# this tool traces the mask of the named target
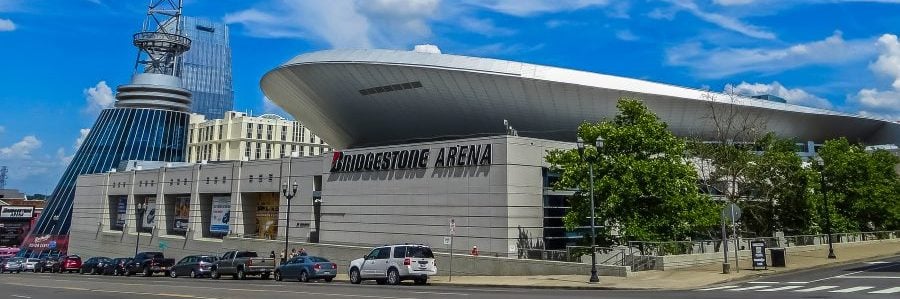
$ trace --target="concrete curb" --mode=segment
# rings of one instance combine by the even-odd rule
[[[437,282],[428,282],[427,286],[475,287],[490,288],[501,288],[505,289],[509,288],[532,289],[558,289],[581,290],[605,290],[628,291],[640,291],[663,290],[660,288],[632,288],[616,287],[602,286],[602,278],[599,286],[553,286],[541,285],[537,286],[531,285],[505,285],[489,284],[467,283]],[[349,279],[337,279],[337,278],[332,281],[334,282],[349,283]]]

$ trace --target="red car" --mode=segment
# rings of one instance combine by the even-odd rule
[[[59,258],[59,261],[50,272],[56,272],[60,273],[67,272],[71,273],[79,270],[82,264],[82,261],[80,257],[76,255],[70,255],[64,256]]]

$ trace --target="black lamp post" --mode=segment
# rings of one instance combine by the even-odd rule
[[[585,156],[584,151],[585,147],[584,140],[579,136],[577,139],[577,144],[578,152],[583,161],[588,162],[589,166],[590,188],[590,195],[591,217],[590,221],[591,235],[591,276],[589,282],[594,283],[599,283],[599,278],[597,274],[596,261],[596,243],[595,220],[594,186],[593,165],[595,159]],[[598,136],[595,145],[598,150],[604,146],[604,140]]]
[[[833,247],[832,234],[831,213],[828,200],[826,187],[825,172],[824,160],[822,160],[820,177],[820,181],[823,198],[825,212],[826,222],[826,227],[827,239],[829,248],[828,259],[836,259]]]
[[[139,246],[141,231],[143,228],[142,222],[143,220],[143,214],[147,207],[146,202],[141,202],[136,205],[136,225],[135,225],[137,236],[135,246],[135,255],[136,257],[139,251]]]
[[[289,240],[290,219],[291,209],[291,201],[296,195],[298,191],[298,184],[295,180],[292,184],[292,187],[290,191],[288,189],[288,183],[283,181],[282,188],[282,193],[287,200],[287,209],[285,231],[285,238],[284,251],[283,255],[281,262],[284,263],[287,259]]]

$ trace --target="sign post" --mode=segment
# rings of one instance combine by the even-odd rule
[[[452,242],[453,244],[453,237],[455,234],[455,228],[456,226],[455,219],[451,217],[449,221],[450,227],[449,232],[450,236],[449,239],[449,264],[448,268],[449,270],[448,281],[452,283],[452,261],[453,253],[452,251],[453,247]]]
[[[735,264],[735,270],[739,273],[738,255],[739,245],[736,222],[741,216],[741,209],[735,203],[730,203],[725,206],[721,212],[722,218],[722,231],[723,253],[724,258],[723,267],[723,274],[727,274],[729,271],[725,265],[728,264],[728,242],[726,226],[726,221],[730,221],[732,226],[733,236],[735,239],[734,249],[735,257],[734,256]]]
[[[764,241],[758,240],[754,240],[756,241],[751,241],[750,245],[752,253],[751,255],[753,268],[754,270],[763,269],[767,269],[767,262],[765,253],[766,245]]]

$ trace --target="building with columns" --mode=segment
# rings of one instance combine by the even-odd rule
[[[297,121],[289,120],[275,114],[266,114],[255,117],[241,112],[227,111],[221,119],[206,119],[204,115],[198,114],[191,114],[188,147],[188,161],[195,164],[204,161],[246,161],[272,159],[280,157],[289,156],[294,153],[299,156],[313,156],[327,153],[330,149],[324,140],[315,135],[307,128]]]

